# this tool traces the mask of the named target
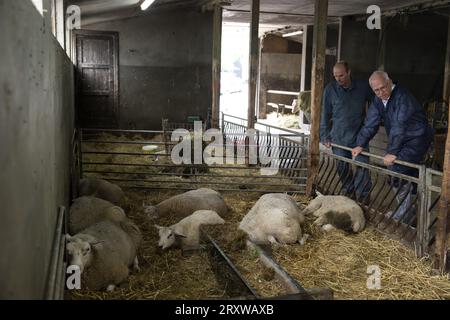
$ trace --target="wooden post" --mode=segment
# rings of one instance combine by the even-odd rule
[[[338,39],[337,56],[337,61],[341,61],[341,57],[342,43],[342,39],[343,23],[343,19],[341,16],[339,19],[339,24]]]
[[[211,122],[211,128],[218,128],[219,124],[220,100],[220,84],[221,62],[221,49],[222,27],[222,8],[218,5],[214,6],[213,26],[213,50],[212,73],[212,99]]]
[[[249,64],[250,68],[249,73],[249,91],[248,118],[248,128],[254,128],[255,122],[255,105],[258,70],[259,38],[258,31],[259,33],[259,20],[260,0],[252,0],[251,16],[250,35],[250,59]]]
[[[447,44],[446,55],[445,68],[444,81],[443,96],[443,100],[447,102],[448,103],[449,102],[450,88],[450,21],[449,19],[448,35]]]
[[[328,0],[315,0],[315,15],[313,41],[313,55],[312,76],[311,109],[311,128],[310,132],[311,136],[310,145],[310,151],[308,157],[308,172],[307,187],[306,191],[308,195],[312,195],[315,191],[315,183],[319,168],[319,160],[320,156],[319,147],[319,128],[322,98],[324,87],[324,78],[325,64],[327,25]]]
[[[380,70],[385,70],[386,47],[387,40],[387,37],[386,18],[385,17],[382,21],[381,29],[379,35],[379,53],[377,59],[377,69]]]
[[[302,56],[301,73],[301,78],[300,91],[307,91],[311,90],[311,84],[312,62],[312,53],[313,47],[312,43],[314,32],[313,26],[308,25],[304,25],[303,28]]]
[[[436,243],[435,252],[435,264],[436,268],[442,271],[446,271],[447,266],[448,234],[450,230],[450,209],[449,205],[450,197],[450,136],[447,132],[444,161],[443,177],[439,205],[439,210],[437,218]],[[450,120],[450,112],[449,114],[449,122]]]
[[[257,112],[259,120],[260,119],[266,119],[267,117],[268,110],[267,105],[267,89],[268,91],[267,82],[267,75],[263,73],[262,72],[262,66],[264,58],[263,53],[264,41],[263,39],[260,43],[259,56],[259,72],[260,70],[258,77],[258,86],[257,90],[259,99],[258,98],[257,104],[258,108]]]
[[[447,248],[449,244],[447,239],[450,228],[450,215],[449,211],[450,189],[450,144],[450,138],[447,131],[446,145],[445,146],[443,166],[443,176],[439,206],[439,210],[437,218],[436,242],[435,249],[435,268],[443,272],[450,266],[447,263]],[[447,104],[449,103],[450,87],[450,20],[449,22],[447,43],[444,78],[443,99]],[[449,121],[450,119],[450,111],[449,113]]]

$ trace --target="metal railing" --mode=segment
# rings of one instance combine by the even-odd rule
[[[267,124],[256,122],[255,127],[256,132],[259,133],[258,140],[258,144],[262,146],[278,147],[279,167],[285,169],[282,174],[294,176],[294,171],[289,172],[289,169],[307,168],[307,155],[310,140],[309,135],[293,130],[274,126]],[[223,132],[237,141],[237,143],[245,143],[244,139],[247,132],[247,120],[242,118],[222,113],[221,118],[221,127]],[[270,152],[270,147],[268,151],[266,152]],[[306,180],[306,173],[304,177]]]
[[[279,174],[272,176],[263,176],[257,171],[268,167],[262,163],[248,164],[248,148],[251,147],[247,138],[247,120],[222,113],[221,124],[223,144],[218,147],[225,149],[238,147],[244,145],[246,149],[245,155],[233,155],[234,160],[246,160],[240,163],[204,165],[188,164],[175,165],[170,159],[172,148],[177,143],[168,140],[172,132],[168,130],[110,130],[82,129],[79,134],[80,176],[93,176],[110,180],[126,188],[180,190],[190,190],[202,187],[210,187],[220,191],[269,193],[274,192],[305,193],[307,173],[307,154],[309,146],[309,136],[295,131],[264,124],[256,123],[256,144],[258,151],[258,157],[271,155],[274,149],[278,149],[277,164],[279,168]],[[417,176],[410,176],[395,172],[381,165],[383,158],[373,154],[362,152],[370,161],[362,162],[332,154],[330,150],[322,150],[319,172],[316,182],[317,190],[324,194],[344,194],[353,198],[362,206],[370,223],[380,231],[401,241],[416,251],[419,256],[427,254],[434,242],[436,230],[436,213],[440,192],[441,172],[429,169],[424,166],[396,160],[395,163],[417,170]],[[158,152],[149,154],[142,151],[142,146],[149,144],[158,146]],[[103,139],[101,134],[106,132],[122,137]],[[365,172],[370,179],[358,179],[358,171]],[[349,152],[352,149],[337,145],[332,146]],[[123,138],[128,135],[135,137],[141,135],[142,139]]]
[[[436,230],[437,216],[439,209],[439,202],[441,193],[441,189],[443,174],[442,172],[431,169],[427,169],[425,181],[426,185],[426,202],[427,218],[426,222],[427,230],[427,235],[426,240],[430,249],[433,248],[436,238]]]
[[[178,143],[168,140],[173,132],[167,130],[171,123],[166,123],[164,130],[151,131],[141,130],[112,130],[80,129],[80,167],[82,176],[97,177],[112,181],[126,188],[158,189],[175,190],[190,190],[202,187],[210,187],[219,191],[252,192],[264,193],[273,192],[303,193],[306,185],[306,154],[307,146],[272,135],[268,135],[258,131],[254,145],[246,143],[246,132],[239,124],[224,122],[227,129],[222,132],[224,140],[222,144],[216,144],[217,148],[224,150],[222,162],[211,164],[174,164],[171,159],[172,149]],[[265,155],[270,157],[273,149],[279,149],[280,153],[269,165],[261,162],[249,163],[249,151],[250,147],[256,147],[258,159]],[[226,151],[236,149],[241,146],[245,148],[245,154],[233,154],[230,159],[235,162],[231,163]],[[262,175],[261,171],[275,166],[279,170],[277,175]],[[157,151],[149,154],[143,151],[142,147],[149,144],[157,147]],[[109,133],[108,139],[103,135]],[[140,135],[140,139],[135,138]]]
[[[434,239],[434,233],[433,228],[436,218],[433,211],[436,205],[440,188],[432,184],[433,176],[442,176],[440,172],[428,169],[424,165],[420,165],[397,160],[393,163],[417,170],[417,174],[412,176],[399,173],[374,163],[379,163],[384,158],[367,152],[362,152],[359,161],[352,160],[350,154],[351,149],[334,144],[333,147],[347,151],[349,158],[336,155],[329,150],[322,150],[319,172],[316,183],[317,188],[322,194],[345,195],[353,198],[361,205],[369,222],[380,231],[404,243],[414,249],[419,256],[427,254]]]

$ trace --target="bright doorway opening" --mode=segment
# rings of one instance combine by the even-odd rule
[[[248,102],[248,86],[249,64],[249,24],[237,23],[224,23],[222,30],[221,85],[220,106],[221,112],[238,117],[247,118]]]

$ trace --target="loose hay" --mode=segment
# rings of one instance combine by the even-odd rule
[[[172,250],[161,252],[157,249],[158,234],[156,228],[145,217],[141,204],[151,198],[157,201],[167,198],[167,193],[164,194],[157,192],[126,192],[130,210],[128,215],[142,230],[144,241],[139,253],[141,272],[131,275],[127,284],[113,292],[71,291],[68,298],[75,299],[172,299],[180,300],[191,299],[221,299],[228,298],[225,293],[218,285],[214,274],[209,264],[204,262],[208,260],[206,252],[200,252],[187,256],[183,256],[181,250]],[[157,222],[169,224],[174,222],[161,220]]]
[[[450,280],[448,276],[432,276],[431,261],[416,258],[414,253],[396,241],[388,239],[370,228],[357,235],[347,236],[340,232],[323,233],[313,228],[308,220],[304,231],[312,235],[304,246],[296,245],[281,247],[273,247],[274,258],[295,278],[306,288],[327,287],[332,289],[336,299],[450,299]],[[199,252],[184,257],[179,249],[161,253],[156,249],[158,238],[157,231],[152,222],[148,221],[143,211],[143,205],[156,204],[183,191],[175,190],[131,191],[127,190],[126,194],[128,198],[127,211],[130,218],[141,228],[144,238],[144,244],[140,251],[141,272],[130,276],[127,284],[111,293],[105,292],[71,291],[67,297],[73,299],[224,299],[229,298],[221,288],[208,262],[207,252]],[[225,225],[207,227],[208,232],[215,238],[237,267],[241,273],[262,297],[273,297],[285,293],[281,285],[260,262],[257,253],[246,249],[244,245],[245,238],[237,228],[239,223],[261,195],[257,193],[229,192],[223,194],[228,205],[232,208],[232,212]],[[148,163],[155,162],[153,157],[89,155],[89,161]],[[110,144],[95,144],[86,149],[113,152],[138,152],[142,146]],[[381,273],[381,290],[369,290],[366,285],[369,275],[366,268],[372,265],[380,266]],[[188,180],[174,175],[170,180],[178,183],[178,187],[198,187],[189,183],[193,181],[207,182],[210,177],[194,177]],[[142,172],[155,173],[156,168],[141,168],[121,167],[122,172]],[[224,169],[214,169],[209,173],[220,175],[237,173]],[[153,222],[163,225],[168,225],[178,222],[163,218]],[[294,199],[303,204],[308,204],[308,198],[298,195]],[[99,140],[118,140],[116,136],[102,135]],[[140,136],[131,138],[120,137],[119,140],[143,140]],[[224,182],[238,182],[237,178],[222,178]],[[118,170],[118,168],[101,166],[103,170]],[[108,177],[118,177],[119,175],[103,174]],[[260,181],[275,183],[268,178]],[[98,169],[97,165],[90,165],[90,169]],[[165,159],[159,159],[160,163],[167,163]],[[161,141],[161,137],[156,137],[154,141]],[[268,190],[274,187],[261,187]],[[140,174],[135,178],[143,178]],[[249,177],[243,183],[253,178]]]
[[[157,247],[158,235],[153,223],[148,221],[143,211],[142,203],[155,204],[173,195],[180,193],[176,191],[126,191],[129,218],[136,222],[142,231],[144,239],[139,255],[141,267],[141,272],[130,276],[128,282],[113,292],[77,291],[69,292],[67,298],[72,299],[127,299],[131,300],[140,299],[181,299],[227,299],[232,297],[228,296],[219,283],[210,265],[207,252],[200,251],[184,257],[180,250],[169,250],[161,253]],[[244,277],[261,297],[271,297],[281,295],[285,293],[283,288],[277,280],[270,277],[270,272],[259,261],[258,255],[241,246],[237,248],[233,247],[236,241],[245,239],[237,228],[239,222],[257,200],[259,194],[229,193],[224,195],[226,203],[232,208],[232,214],[225,225],[215,226],[209,230],[214,238],[216,239]],[[153,221],[162,225],[168,225],[178,222],[166,217]]]
[[[325,234],[310,226],[309,233],[313,235],[304,246],[277,247],[274,251],[274,257],[286,270],[306,288],[321,287],[330,287],[334,292],[334,298],[340,299],[450,299],[450,281],[449,276],[439,276],[433,275],[431,262],[425,259],[418,259],[413,252],[398,242],[387,238],[372,228],[368,228],[359,234],[348,236],[340,231],[335,231]],[[381,289],[367,289],[368,277],[368,266],[379,266],[381,273]]]
[[[276,112],[272,112],[267,115],[267,119],[264,122],[274,126],[277,126],[283,128],[293,128],[298,129],[299,127],[299,115],[291,114],[285,114],[281,115],[280,113],[278,116]]]
[[[246,247],[246,242],[247,238],[244,232],[238,229],[239,223],[259,198],[259,194],[231,193],[226,193],[224,196],[226,203],[232,208],[232,213],[224,225],[216,226],[205,226],[202,228],[216,240],[244,278],[248,281],[251,287],[256,290],[260,297],[273,297],[286,294],[285,290],[280,282],[274,278],[274,272],[265,267],[259,259],[258,253]]]

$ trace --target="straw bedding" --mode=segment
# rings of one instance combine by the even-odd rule
[[[415,254],[398,242],[387,238],[370,227],[358,235],[346,235],[338,231],[325,233],[312,227],[310,219],[303,228],[311,235],[306,245],[276,246],[272,248],[274,259],[306,288],[327,287],[333,289],[335,299],[450,299],[450,280],[448,275],[434,275],[430,260],[416,258]],[[145,217],[142,205],[155,204],[183,191],[174,190],[136,191],[129,189],[126,193],[128,198],[127,209],[130,218],[138,224],[144,234],[144,244],[140,251],[141,272],[130,276],[128,282],[114,292],[98,292],[76,291],[68,292],[68,299],[225,299],[230,298],[218,282],[208,261],[208,256],[205,250],[185,255],[179,250],[170,250],[161,253],[157,249],[158,234],[156,228]],[[280,283],[275,280],[273,272],[262,266],[256,253],[248,250],[245,246],[245,238],[237,228],[240,221],[258,199],[259,193],[229,192],[224,194],[226,202],[232,209],[232,213],[224,226],[209,226],[204,229],[213,236],[248,281],[262,297],[273,297],[284,293]],[[381,273],[381,289],[375,290],[368,289],[366,284],[369,276],[366,269],[372,265],[379,266]],[[114,152],[136,150],[135,146],[114,146]],[[161,225],[168,225],[178,222],[161,219],[155,222]],[[174,175],[173,180],[177,180],[184,186],[188,180]],[[297,195],[297,201],[307,204],[309,199]],[[101,146],[111,151],[111,145],[96,145],[97,151]],[[139,163],[142,159],[131,160],[129,156],[126,160]]]
[[[274,251],[275,258],[289,273],[307,288],[318,287],[327,287],[333,289],[335,299],[450,299],[450,279],[448,275],[437,275],[433,272],[431,262],[425,258],[419,259],[415,256],[414,252],[398,242],[388,238],[370,227],[356,235],[346,235],[342,232],[336,231],[325,234],[319,230],[307,225],[307,232],[312,235],[305,246],[277,247]],[[368,271],[368,266],[379,266],[381,274],[381,289],[368,289],[367,284],[369,276]]]

